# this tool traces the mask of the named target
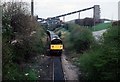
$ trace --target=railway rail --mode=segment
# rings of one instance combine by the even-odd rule
[[[55,57],[51,58],[53,59],[53,81],[55,81],[60,80],[65,81],[64,76],[64,74],[61,61],[61,57]]]

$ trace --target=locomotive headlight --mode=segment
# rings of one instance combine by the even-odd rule
[[[54,48],[54,46],[51,47]]]
[[[63,45],[60,45],[59,48],[62,49],[63,49]]]

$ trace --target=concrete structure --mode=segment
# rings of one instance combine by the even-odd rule
[[[2,6],[0,3],[0,82],[2,82]],[[1,0],[0,2],[1,3]]]
[[[74,11],[66,14],[58,15],[59,16],[51,17],[51,19],[53,19],[53,20],[57,18],[63,17],[63,22],[65,22],[65,18],[66,16],[71,15],[76,13],[78,13],[78,18],[79,20],[77,22],[82,21],[82,25],[83,25],[83,23],[85,23],[85,22],[88,23],[89,20],[89,24],[91,22],[92,25],[95,25],[101,22],[100,20],[100,5],[95,5],[93,7],[85,8],[86,9],[78,10],[78,11]],[[83,22],[83,20],[80,19],[80,12],[86,11],[87,10],[93,9],[93,18],[86,18],[84,19],[84,22]],[[38,18],[38,20],[41,20],[41,22],[46,21],[47,22],[48,21],[49,22],[47,19],[43,19],[43,18]],[[74,23],[75,22],[75,20],[69,22]],[[90,20],[92,20],[90,21]],[[87,21],[87,22],[86,21]],[[93,22],[94,22],[94,23]],[[93,23],[93,24],[92,23]]]
[[[34,4],[33,0],[31,0],[31,14],[33,17],[34,13]]]
[[[95,5],[92,7],[86,8],[81,10],[75,11],[65,14],[60,15],[53,17],[50,18],[53,19],[63,17],[70,15],[77,13],[79,13],[78,16],[79,20],[80,18],[80,12],[82,12],[88,10],[93,9],[94,13],[93,12],[94,15],[92,16],[96,18],[94,19],[100,19],[100,6],[99,5]],[[40,19],[41,21],[41,18],[37,18]],[[63,18],[63,19],[64,19],[65,18]]]
[[[93,14],[94,12],[93,17],[95,20],[99,20],[100,18],[100,6],[98,5],[94,5],[94,9]]]
[[[120,20],[120,0],[118,3],[118,20]]]

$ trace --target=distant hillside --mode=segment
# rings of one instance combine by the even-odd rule
[[[97,25],[92,27],[91,29],[90,27],[90,30],[95,31],[97,31],[109,28],[112,24],[113,23],[99,23],[101,24],[97,24]]]

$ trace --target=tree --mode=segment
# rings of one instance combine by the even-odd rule
[[[17,2],[8,2],[3,4],[2,24],[3,22],[2,33],[2,46],[3,64],[3,80],[13,80],[17,79],[18,80],[23,79],[27,79],[27,77],[24,77],[23,73],[24,73],[24,63],[25,63],[29,60],[34,56],[36,56],[32,54],[41,53],[41,50],[43,50],[43,44],[42,39],[44,35],[43,32],[43,30],[38,23],[34,18],[35,17],[31,17],[27,8],[27,5],[25,3]],[[22,68],[23,70],[21,70]]]

